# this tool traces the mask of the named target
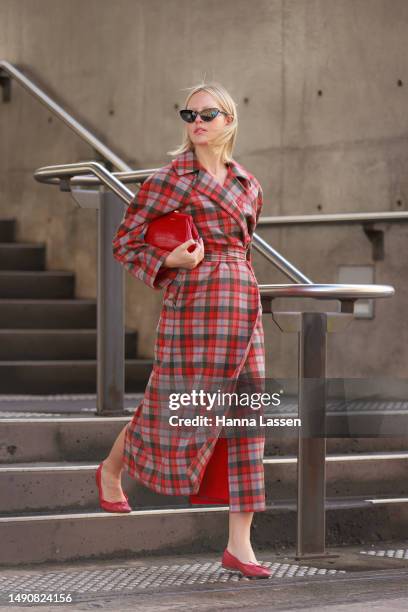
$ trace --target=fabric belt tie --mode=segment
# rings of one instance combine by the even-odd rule
[[[203,247],[205,248],[204,257],[203,261],[235,261],[239,260],[246,261],[247,249],[243,248],[225,248],[221,249],[207,248]]]

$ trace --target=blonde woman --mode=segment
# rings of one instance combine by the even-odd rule
[[[236,104],[226,89],[218,83],[205,83],[192,88],[178,116],[184,127],[184,140],[177,150],[168,152],[175,157],[145,181],[130,204],[113,240],[113,254],[132,275],[154,289],[165,289],[154,350],[154,365],[145,393],[130,422],[121,432],[108,455],[98,468],[97,473],[101,507],[110,512],[130,512],[131,508],[121,486],[121,472],[124,467],[131,476],[156,492],[171,495],[188,495],[191,503],[229,503],[229,539],[222,558],[223,567],[255,578],[267,578],[272,572],[257,561],[250,539],[250,530],[254,512],[265,510],[264,470],[263,466],[264,438],[209,436],[203,440],[194,429],[185,436],[170,435],[159,416],[160,397],[179,380],[217,380],[236,381],[247,375],[259,380],[265,377],[264,340],[260,295],[250,256],[251,241],[263,204],[261,187],[257,179],[232,157],[238,124]],[[145,243],[144,236],[149,223],[160,216],[177,209],[192,215],[200,236],[192,253],[188,250],[195,241],[187,241],[170,252]]]

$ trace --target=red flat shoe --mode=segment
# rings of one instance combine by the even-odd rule
[[[262,565],[251,562],[245,563],[242,562],[229,552],[226,547],[224,551],[221,564],[224,569],[239,571],[245,576],[253,578],[267,578],[272,575],[272,571]]]
[[[128,513],[132,511],[131,507],[128,503],[128,497],[125,493],[126,501],[111,502],[103,499],[102,493],[101,478],[101,473],[103,462],[98,466],[95,474],[96,482],[98,488],[99,496],[99,502],[100,508],[108,512],[117,513]]]

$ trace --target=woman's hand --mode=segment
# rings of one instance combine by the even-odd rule
[[[178,267],[189,269],[195,268],[201,261],[204,257],[204,247],[202,238],[200,238],[194,251],[190,252],[186,249],[197,241],[195,239],[191,239],[179,245],[169,253],[164,263],[164,266],[169,268]]]

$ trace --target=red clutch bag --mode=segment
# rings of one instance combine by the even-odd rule
[[[154,220],[150,223],[145,235],[145,242],[165,250],[171,251],[179,245],[192,238],[198,240],[199,236],[198,232],[191,215],[175,210],[165,214]],[[195,246],[193,243],[188,249],[189,253],[195,249]]]

